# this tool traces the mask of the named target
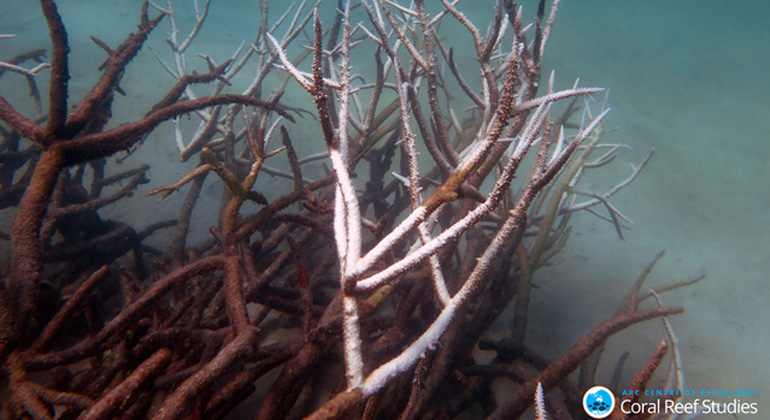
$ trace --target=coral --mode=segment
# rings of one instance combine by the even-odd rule
[[[260,0],[261,24],[250,49],[237,48],[223,64],[202,54],[209,71],[203,75],[186,69],[191,46],[208,16],[212,1],[195,6],[195,24],[183,40],[172,0],[163,6],[145,1],[137,30],[116,48],[91,37],[109,55],[93,88],[74,107],[69,105],[69,49],[66,28],[52,0],[40,0],[52,43],[50,66],[39,49],[7,60],[0,68],[24,76],[38,110],[47,105],[45,117],[29,118],[0,96],[3,141],[0,150],[0,204],[16,208],[10,240],[14,250],[0,289],[0,355],[10,386],[10,399],[4,408],[9,418],[224,418],[235,408],[251,407],[257,418],[446,418],[474,408],[493,418],[514,418],[530,407],[536,394],[538,418],[545,418],[545,393],[559,386],[570,390],[566,377],[581,366],[589,379],[601,348],[612,335],[639,322],[681,313],[680,307],[638,308],[644,299],[692,282],[673,283],[645,295],[639,291],[651,267],[637,281],[618,312],[553,361],[544,358],[526,344],[533,275],[567,244],[572,214],[603,207],[621,239],[627,219],[609,199],[639,176],[652,153],[606,193],[579,186],[585,172],[609,165],[625,147],[601,142],[606,106],[593,113],[585,99],[602,91],[598,88],[555,89],[554,74],[541,89],[542,60],[559,4],[540,2],[532,31],[522,23],[522,9],[511,0],[500,0],[486,36],[451,1],[432,16],[420,0],[410,8],[388,1],[338,2],[334,22],[326,30],[317,11],[294,5],[272,23],[267,0]],[[126,199],[149,180],[147,165],[105,177],[105,168],[118,153],[133,154],[160,124],[170,125],[181,162],[197,158],[197,167],[170,185],[156,185],[148,194],[164,198],[186,189],[177,220],[154,220],[143,230],[100,216],[102,207]],[[132,87],[119,85],[151,32],[165,21],[170,25],[170,56],[153,51],[163,69],[176,80],[167,95],[135,122],[112,126],[114,94],[129,94]],[[205,182],[224,184],[219,212],[209,217],[211,240],[188,245],[192,216]],[[438,29],[449,20],[469,34],[475,48],[479,80],[472,80]],[[486,342],[483,335],[514,299],[514,321],[508,340]],[[515,392],[497,401],[489,391],[497,378],[514,378]],[[633,382],[642,389],[664,356],[663,346]],[[145,240],[158,230],[175,229],[164,249],[150,247]],[[264,174],[289,180],[289,190],[268,195]],[[295,132],[327,151],[302,157]],[[35,81],[42,70],[52,73],[45,103]],[[308,166],[320,159],[329,164],[321,179],[308,178]],[[476,363],[475,350],[496,350],[498,356],[488,366]],[[374,74],[353,73],[363,56],[375,62]],[[283,94],[295,82],[307,92],[303,100]],[[297,54],[293,47],[309,32],[311,47]],[[298,117],[313,114],[312,128],[300,132]],[[248,70],[254,76],[244,87],[234,82]],[[358,7],[365,21],[351,21],[351,7]],[[517,364],[529,368],[523,376],[508,369]],[[569,397],[555,403],[578,409]],[[269,145],[280,132],[282,146]],[[30,59],[39,63],[29,69],[21,66]],[[558,101],[567,103],[555,118]],[[211,95],[198,94],[207,85]]]

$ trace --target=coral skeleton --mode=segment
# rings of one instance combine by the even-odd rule
[[[667,318],[684,310],[662,305],[658,294],[699,281],[703,276],[639,291],[654,262],[634,285],[619,309],[558,357],[530,345],[526,336],[538,333],[529,318],[534,275],[567,245],[574,215],[581,212],[607,220],[621,240],[631,221],[611,200],[642,173],[653,152],[632,167],[628,176],[599,191],[582,182],[588,172],[602,172],[629,148],[604,141],[609,106],[594,99],[607,94],[599,87],[558,88],[554,71],[542,78],[542,63],[560,2],[540,0],[531,25],[525,24],[525,10],[512,0],[498,0],[484,34],[462,11],[459,0],[431,4],[382,0],[298,2],[274,16],[267,0],[260,0],[257,33],[226,50],[224,63],[196,47],[213,12],[227,1],[143,3],[137,28],[118,46],[90,37],[108,55],[90,91],[77,93],[69,83],[72,57],[66,25],[53,0],[39,0],[52,46],[0,59],[0,82],[22,78],[31,99],[0,91],[0,205],[14,216],[10,233],[0,232],[11,249],[3,264],[0,294],[0,362],[7,400],[2,401],[3,416],[14,419],[165,419],[253,417],[259,419],[452,418],[478,412],[491,419],[518,418],[534,404],[536,419],[546,420],[545,395],[553,413],[575,418],[582,408],[573,403],[585,384],[572,384],[567,377],[579,368],[585,380],[593,380],[600,350],[615,333],[646,320],[663,319],[675,353],[672,381],[684,386],[678,344]],[[136,89],[123,80],[139,59],[171,83],[166,94],[131,123],[112,108]],[[163,138],[191,168],[171,181],[154,177],[151,163],[125,169]],[[150,209],[143,228],[108,218],[110,205],[141,200],[141,206],[152,208],[156,198],[179,209],[175,220],[157,220]],[[631,385],[644,388],[665,355],[665,341]],[[167,50],[141,51],[159,27],[167,27]],[[210,185],[222,186],[218,210],[204,212],[203,196]],[[455,49],[443,28],[452,28],[472,43],[471,55]],[[501,341],[486,340],[493,321],[512,317]],[[203,223],[209,229],[206,240],[191,239]],[[489,364],[480,362],[479,351],[496,353]],[[182,7],[194,7],[191,22],[183,21]],[[491,392],[498,383],[508,383],[508,393]],[[45,73],[50,74],[48,88],[37,85]],[[659,305],[639,307],[652,296]],[[0,34],[5,45],[17,38]],[[207,72],[190,70],[201,63]]]

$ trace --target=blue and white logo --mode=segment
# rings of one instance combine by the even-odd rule
[[[598,419],[603,419],[609,416],[615,408],[615,398],[611,391],[607,388],[602,386],[594,386],[585,392],[583,399],[583,407],[585,411],[591,418]]]

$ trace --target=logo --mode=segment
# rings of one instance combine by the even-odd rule
[[[615,398],[611,391],[607,388],[602,386],[594,386],[586,391],[583,397],[583,406],[584,410],[591,418],[598,419],[603,419],[609,416],[615,408]]]

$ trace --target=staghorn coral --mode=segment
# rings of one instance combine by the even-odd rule
[[[625,218],[609,199],[640,174],[649,156],[611,189],[601,194],[578,186],[585,172],[611,163],[623,146],[601,143],[606,106],[594,115],[586,103],[581,124],[569,122],[584,99],[602,89],[575,87],[557,92],[552,76],[541,90],[541,63],[559,3],[540,4],[531,40],[515,2],[501,0],[485,37],[452,1],[431,15],[421,0],[409,7],[386,1],[338,3],[333,24],[326,30],[317,11],[298,5],[271,22],[268,1],[260,1],[261,21],[251,49],[236,49],[224,64],[203,55],[209,73],[188,72],[186,58],[213,1],[196,8],[196,21],[183,40],[172,0],[163,6],[145,2],[137,31],[115,48],[94,39],[109,55],[92,90],[69,111],[67,32],[52,0],[40,0],[52,41],[47,115],[37,121],[24,116],[5,98],[0,98],[3,132],[0,203],[17,209],[11,236],[13,257],[3,276],[0,352],[10,383],[10,399],[3,409],[10,418],[222,418],[238,406],[251,406],[256,418],[432,418],[457,416],[469,409],[480,409],[492,418],[513,418],[524,412],[538,395],[538,414],[544,416],[544,390],[570,386],[564,379],[617,332],[641,321],[682,313],[679,307],[640,309],[642,276],[619,311],[554,361],[544,360],[525,344],[532,275],[566,245],[571,214],[603,206],[621,237]],[[168,122],[181,160],[199,159],[197,167],[177,181],[149,192],[165,198],[190,184],[176,221],[156,221],[143,230],[100,217],[99,208],[127,197],[147,180],[147,166],[105,177],[106,158],[124,150],[133,153],[156,126]],[[178,82],[138,121],[109,129],[115,92],[126,94],[120,80],[151,32],[166,19],[173,64],[156,52],[160,66]],[[205,182],[225,184],[218,215],[209,215],[211,240],[188,245],[191,215]],[[290,82],[306,90],[314,108],[315,141],[327,150],[304,157],[296,152],[295,117],[312,113],[283,96]],[[439,23],[452,18],[467,31],[474,45],[480,77],[473,83],[439,32]],[[484,332],[515,298],[515,320],[509,340],[481,342]],[[31,52],[2,66],[24,76],[37,103],[35,76],[49,67],[45,62],[27,70],[19,65],[42,54]],[[496,402],[487,392],[497,377],[515,377],[516,391]],[[267,199],[263,173],[291,180],[292,189]],[[175,230],[167,249],[153,249],[144,242],[149,235],[167,227]],[[371,46],[375,74],[356,74],[356,56]],[[331,170],[319,180],[306,177],[307,165],[320,159],[328,161]],[[312,26],[311,47],[292,57],[292,48]],[[476,364],[475,348],[499,354],[491,365]],[[539,372],[522,378],[507,370],[516,361]],[[254,76],[244,87],[232,82],[247,67]],[[358,7],[366,18],[357,24],[351,21],[351,7]],[[122,180],[129,180],[119,191],[105,195],[102,190]],[[467,101],[471,108],[460,121],[456,106]],[[564,112],[554,119],[555,102],[569,102]],[[106,294],[120,302],[114,308],[98,298]],[[177,116],[191,114],[196,130]],[[211,85],[212,95],[199,95],[202,84]],[[280,133],[282,146],[271,148],[270,141]],[[274,167],[285,155],[287,171]],[[47,381],[34,379],[37,372],[47,372]],[[648,380],[657,365],[644,371]]]

